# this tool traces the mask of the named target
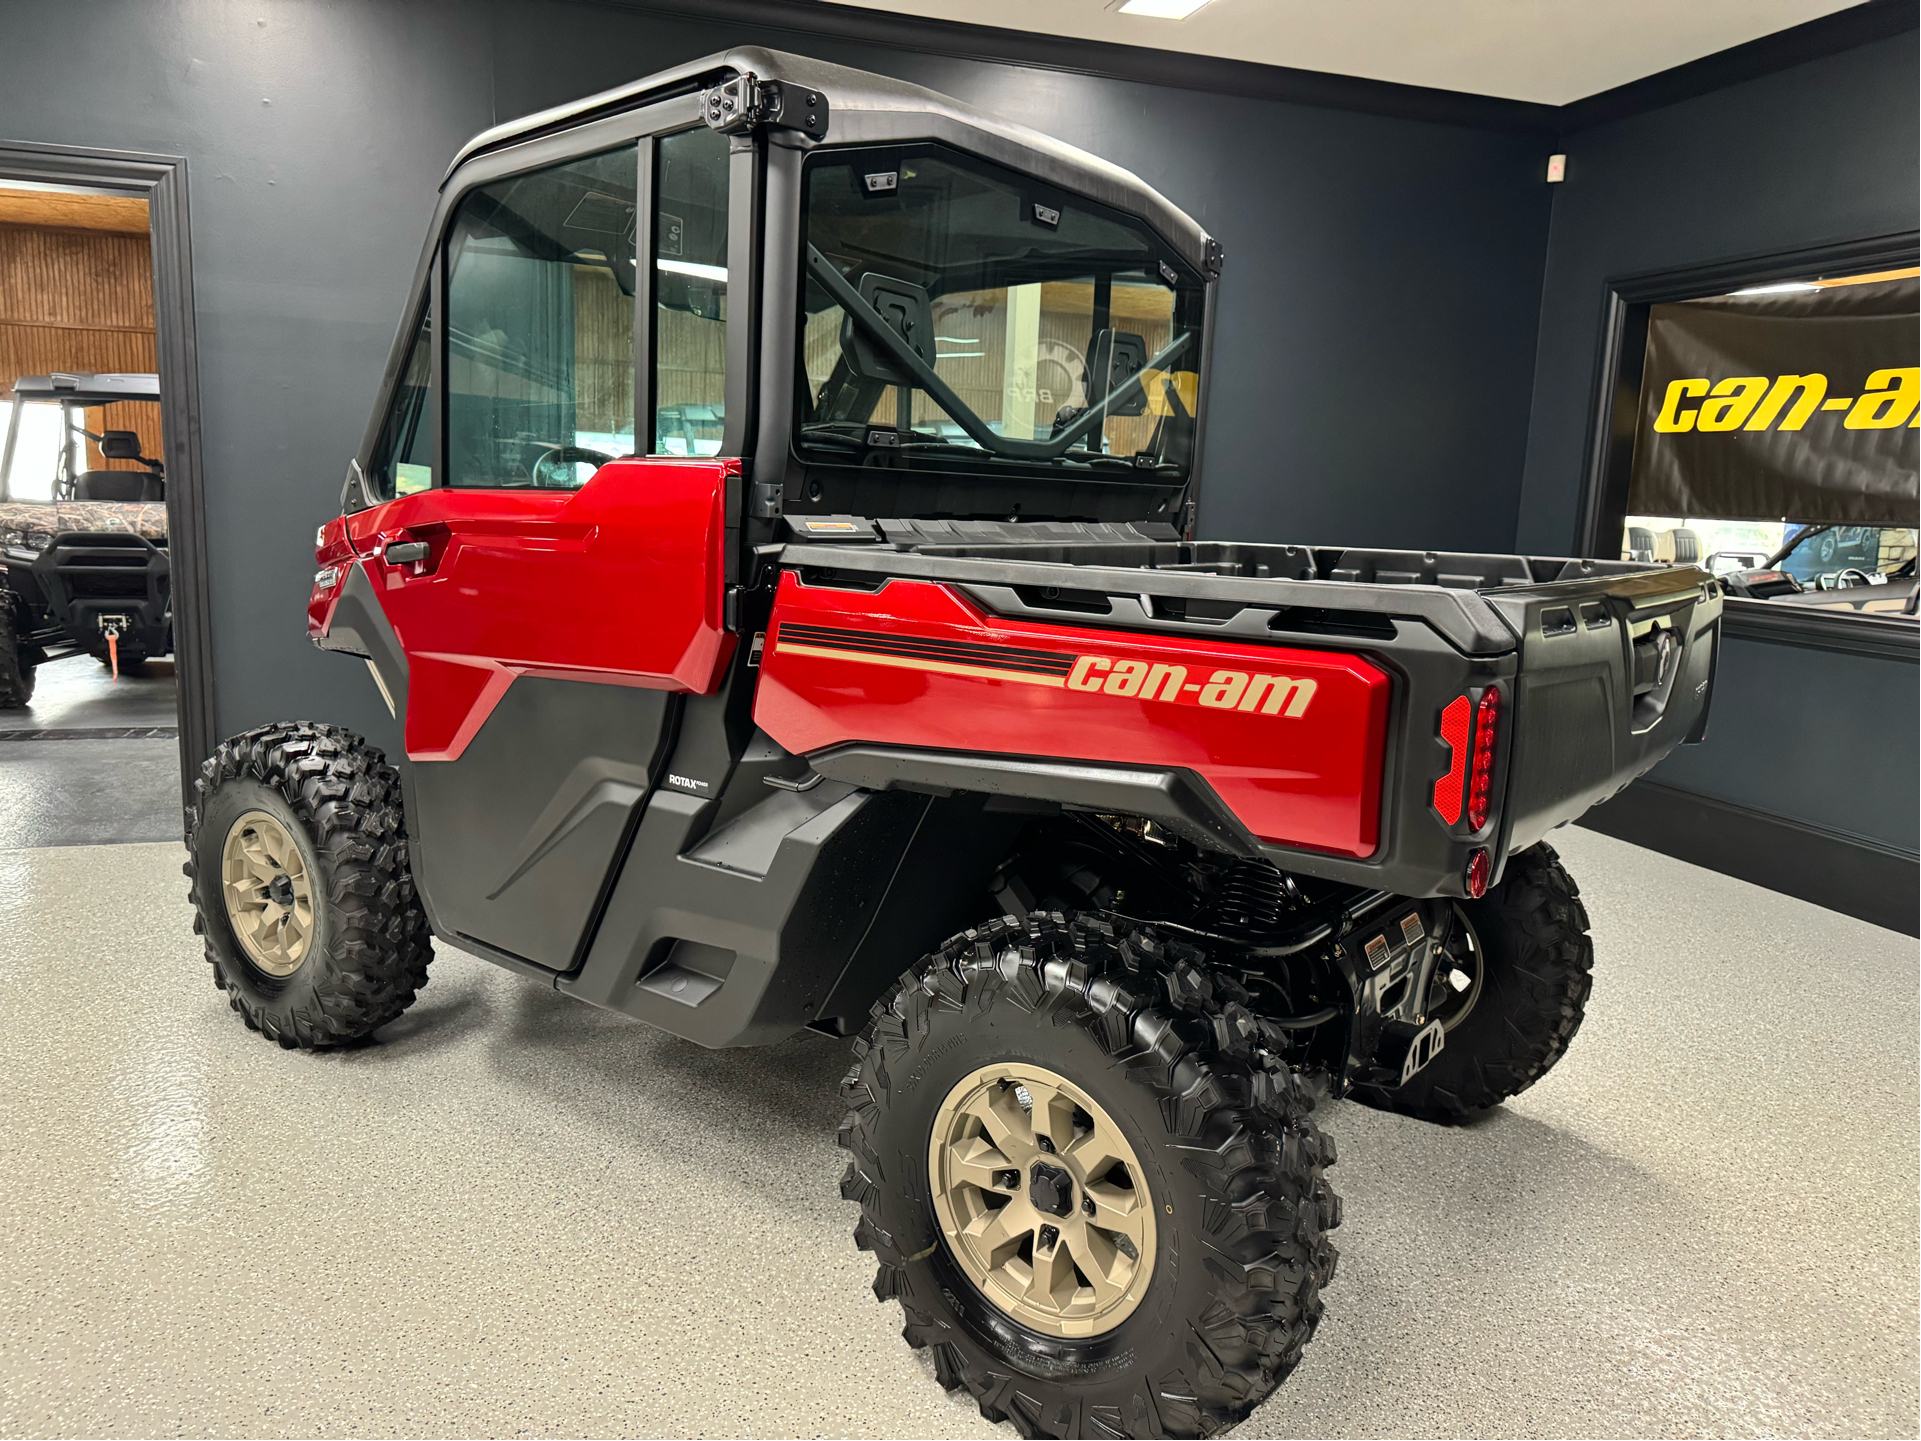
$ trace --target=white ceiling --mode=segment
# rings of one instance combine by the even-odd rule
[[[1172,21],[1119,14],[1119,0],[836,0],[863,8],[1207,55],[1557,105],[1575,100],[1847,7],[1857,0],[1214,0],[1186,20]]]

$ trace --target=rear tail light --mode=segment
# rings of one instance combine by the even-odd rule
[[[1467,813],[1470,829],[1478,831],[1488,822],[1492,785],[1494,756],[1501,705],[1499,691],[1491,686],[1482,693],[1476,714],[1472,766],[1468,782]]]
[[[1468,759],[1468,741],[1471,712],[1471,702],[1467,696],[1459,696],[1442,710],[1439,735],[1450,750],[1449,772],[1435,782],[1432,799],[1435,809],[1450,827],[1457,823],[1462,810]]]
[[[1469,856],[1464,878],[1464,886],[1467,896],[1472,899],[1480,899],[1485,895],[1490,880],[1491,864],[1488,851],[1484,848],[1477,848]]]

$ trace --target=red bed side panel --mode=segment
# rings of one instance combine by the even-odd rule
[[[805,753],[853,741],[1033,757],[1189,768],[1203,776],[1255,835],[1270,841],[1360,858],[1379,844],[1380,784],[1392,685],[1386,673],[1354,655],[1000,619],[986,615],[951,588],[931,582],[893,578],[875,593],[803,585],[791,571],[782,577],[765,645],[754,711],[759,726],[791,752]]]

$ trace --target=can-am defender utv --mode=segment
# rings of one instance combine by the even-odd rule
[[[1468,1116],[1528,1087],[1556,1063],[1582,1020],[1592,954],[1577,890],[1542,838],[1703,730],[1721,603],[1704,571],[1579,560],[1191,541],[1220,247],[1151,188],[1096,158],[912,86],[763,50],[739,50],[483,134],[448,176],[374,416],[319,546],[308,624],[319,647],[361,658],[405,731],[404,767],[336,726],[287,721],[224,742],[197,781],[188,870],[215,979],[247,1024],[288,1048],[352,1042],[401,1014],[426,979],[432,935],[570,994],[713,1047],[768,1044],[805,1028],[853,1040],[841,1134],[856,1235],[941,1381],[1029,1435],[1204,1435],[1241,1419],[1300,1361],[1334,1268],[1333,1143],[1309,1121],[1311,1087],[1441,1121]]]
[[[172,651],[172,614],[163,463],[144,454],[137,429],[85,429],[86,411],[96,409],[126,424],[143,411],[157,420],[160,391],[156,374],[59,374],[17,377],[0,451],[0,710],[28,705],[41,664],[85,654],[120,669]],[[105,463],[90,469],[81,462],[88,442]]]

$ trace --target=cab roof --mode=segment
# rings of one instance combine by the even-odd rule
[[[828,101],[829,125],[825,145],[861,145],[923,140],[943,141],[1145,220],[1198,269],[1206,271],[1218,264],[1218,249],[1209,257],[1209,237],[1193,219],[1131,172],[1043,133],[1002,120],[938,92],[876,74],[760,47],[738,47],[491,128],[470,140],[457,154],[446,178],[450,179],[467,160],[645,104],[702,90],[743,73],[820,92]],[[804,147],[811,144],[796,134],[782,139]]]
[[[93,403],[108,403],[118,401],[160,401],[159,377],[154,374],[108,373],[56,373],[48,376],[17,376],[12,388],[15,398],[28,401],[59,400]]]

